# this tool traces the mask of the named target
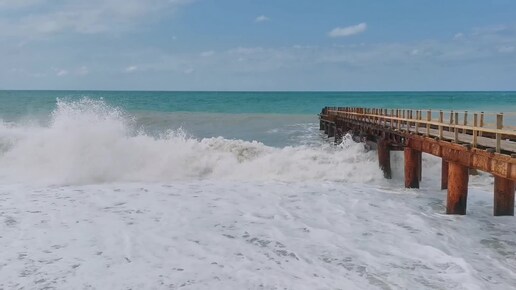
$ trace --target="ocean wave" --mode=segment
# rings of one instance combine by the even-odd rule
[[[146,134],[144,129],[136,126],[132,117],[119,108],[108,106],[104,101],[85,98],[77,101],[58,100],[56,109],[52,113],[50,122],[47,126],[0,123],[0,178],[5,181],[22,182],[39,182],[57,184],[85,184],[109,182],[121,182],[191,180],[200,179],[293,181],[316,180],[367,182],[382,178],[373,152],[366,152],[362,146],[347,138],[338,146],[289,146],[281,148],[270,147],[256,141],[231,140],[221,137],[197,139],[180,129],[163,131],[159,136]]]

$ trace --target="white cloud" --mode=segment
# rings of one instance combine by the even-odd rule
[[[215,52],[213,51],[205,51],[199,54],[201,55],[199,56],[204,57],[208,57],[214,55]]]
[[[265,22],[270,20],[270,18],[264,15],[261,15],[257,17],[256,16],[255,21],[256,23]]]
[[[228,50],[229,53],[232,54],[249,55],[254,54],[259,52],[263,52],[265,50],[261,47],[239,47],[232,49]]]
[[[136,71],[138,68],[137,66],[129,66],[125,68],[124,72],[129,73]]]
[[[360,24],[344,27],[337,27],[332,30],[327,34],[331,37],[345,37],[354,35],[359,34],[365,32],[367,28],[367,24],[365,23],[360,23]]]
[[[464,38],[464,34],[459,32],[460,33],[456,33],[454,36],[454,39],[460,39]]]
[[[157,17],[166,15],[191,0],[150,0],[146,1],[138,0],[92,0],[84,1],[80,0],[58,1],[26,0],[17,1],[13,0],[0,0],[0,8],[36,8],[21,16],[15,17],[5,17],[0,20],[0,35],[31,37],[66,32],[87,34],[125,31],[138,26],[139,22],[144,22]]]
[[[56,74],[56,75],[62,77],[60,76],[64,76],[68,75],[69,72],[67,70],[63,69],[59,69]]]

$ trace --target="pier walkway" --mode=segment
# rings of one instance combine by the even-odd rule
[[[339,107],[324,107],[320,115],[320,128],[329,136],[338,140],[348,133],[352,134],[356,140],[374,144],[378,153],[379,165],[386,178],[391,178],[390,150],[403,150],[405,167],[405,188],[419,188],[419,183],[422,177],[421,164],[421,153],[427,153],[442,158],[441,189],[447,189],[447,200],[446,213],[451,214],[466,214],[469,175],[471,171],[478,170],[492,174],[494,178],[494,215],[514,215],[514,201],[516,185],[516,127],[504,126],[504,113],[492,114],[445,111],[367,108]]]

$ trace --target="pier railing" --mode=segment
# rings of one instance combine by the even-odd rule
[[[363,122],[384,126],[396,130],[421,134],[455,142],[469,143],[475,148],[479,146],[492,148],[499,153],[503,150],[511,152],[516,152],[516,126],[510,126],[503,122],[507,118],[516,124],[516,114],[512,113],[495,113],[459,111],[395,109],[371,108],[336,107],[325,107],[321,113],[331,118],[331,116],[340,116],[362,121]]]
[[[441,189],[447,189],[446,214],[466,214],[469,173],[478,170],[492,174],[494,178],[494,194],[493,211],[494,215],[514,215],[516,180],[516,127],[506,125],[516,123],[515,114],[492,113],[477,113],[450,111],[338,107],[325,107],[320,114],[320,128],[330,137],[340,138],[346,133],[352,134],[355,141],[366,142],[368,148],[376,148],[378,155],[378,163],[386,178],[391,178],[390,151],[397,150],[404,150],[405,188],[418,188],[422,175],[422,153],[430,154],[442,159],[441,181]],[[376,143],[374,147],[368,143]]]

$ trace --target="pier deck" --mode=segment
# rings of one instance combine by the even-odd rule
[[[427,153],[442,158],[442,176],[441,189],[448,189],[447,214],[466,214],[469,173],[474,168],[494,175],[494,215],[514,215],[514,198],[516,186],[516,128],[504,125],[504,114],[493,114],[460,112],[428,111],[415,110],[338,107],[325,107],[320,114],[320,128],[329,136],[338,140],[345,134],[350,133],[358,140],[376,143],[380,166],[386,178],[391,178],[390,150],[403,150],[405,159],[405,188],[418,188],[421,177],[421,153]]]

